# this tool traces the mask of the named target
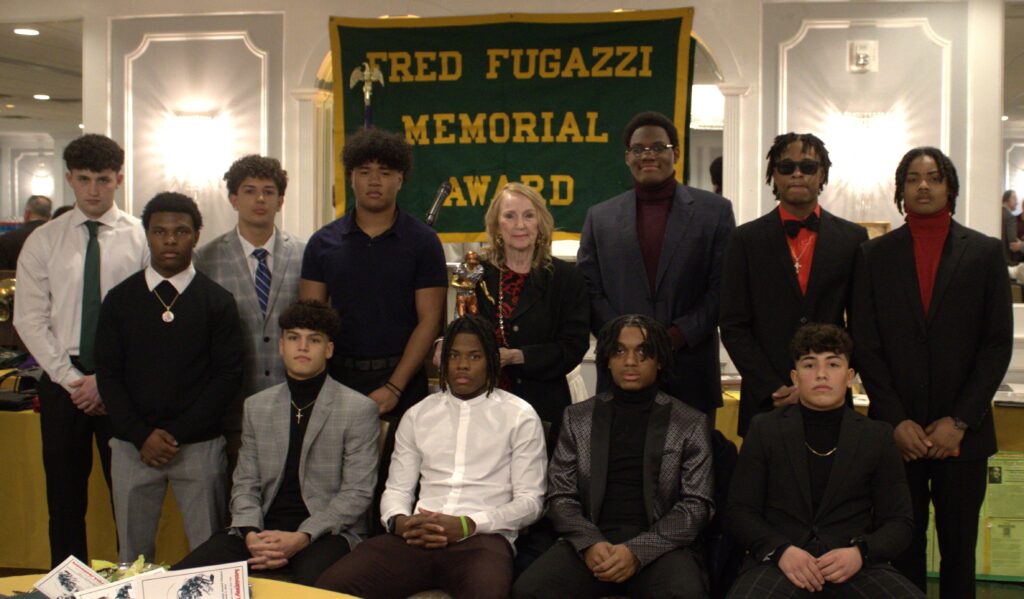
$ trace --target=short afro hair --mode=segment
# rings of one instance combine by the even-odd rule
[[[340,328],[340,318],[335,310],[327,304],[318,300],[307,299],[294,302],[281,313],[278,319],[278,324],[282,332],[292,329],[305,329],[322,333],[332,338]]]
[[[142,218],[144,229],[148,231],[150,220],[153,214],[161,212],[168,212],[188,214],[192,219],[195,232],[201,231],[202,225],[202,217],[197,205],[192,198],[180,193],[167,191],[157,194],[148,202],[143,211]]]
[[[599,371],[609,371],[609,361],[618,349],[620,332],[625,328],[632,327],[640,330],[645,340],[643,345],[646,355],[656,360],[661,368],[658,374],[660,382],[666,383],[673,364],[673,356],[671,340],[666,329],[661,323],[647,315],[637,314],[628,314],[617,317],[605,324],[600,330],[597,341],[595,361]]]
[[[627,125],[624,131],[624,144],[627,149],[630,145],[632,136],[638,128],[646,126],[653,126],[661,128],[665,130],[670,142],[674,148],[679,149],[679,138],[677,129],[674,123],[666,116],[658,112],[650,111],[639,113],[632,118]]]
[[[279,195],[284,196],[288,181],[287,172],[283,170],[280,161],[275,158],[253,154],[245,156],[235,161],[223,177],[230,195],[236,195],[242,182],[249,177],[260,179],[272,180],[275,184]]]
[[[790,354],[794,365],[798,363],[800,359],[810,354],[831,352],[845,357],[849,363],[852,359],[853,345],[853,340],[847,331],[835,324],[817,323],[809,323],[798,328],[790,344]]]
[[[910,164],[916,159],[923,156],[930,156],[938,166],[941,180],[947,183],[948,203],[951,213],[955,213],[955,201],[959,193],[959,181],[955,167],[950,159],[939,148],[923,146],[912,149],[905,154],[898,165],[895,176],[895,186],[894,200],[899,213],[904,214],[904,208],[903,204],[904,196],[903,188],[906,180]]]
[[[795,142],[802,142],[802,151],[806,153],[809,149],[813,149],[819,161],[823,176],[818,191],[820,192],[828,182],[828,176],[831,164],[828,151],[823,141],[812,133],[801,133],[789,132],[775,137],[773,143],[766,157],[768,161],[766,176],[766,183],[772,185],[773,194],[777,197],[778,191],[773,181],[774,172],[779,160],[789,145]]]
[[[407,178],[412,168],[412,148],[402,135],[374,128],[360,130],[347,139],[342,154],[343,163],[346,175],[350,176],[354,169],[372,162],[376,162],[382,166],[401,171],[403,178]]]
[[[115,142],[106,136],[95,134],[85,134],[69,143],[64,149],[63,157],[67,170],[85,170],[98,173],[106,170],[121,171],[124,161],[124,150]]]

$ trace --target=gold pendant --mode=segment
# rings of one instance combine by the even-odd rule
[[[297,410],[296,417],[296,422],[297,424],[301,424],[302,412],[302,410]]]
[[[794,268],[796,273],[799,275],[801,269],[801,265],[799,260],[794,261]]]
[[[166,323],[172,323],[175,317],[173,313],[169,310],[165,310],[162,315],[162,320]]]

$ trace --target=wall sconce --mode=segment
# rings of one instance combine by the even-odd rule
[[[194,193],[205,188],[217,186],[226,166],[232,159],[233,136],[227,115],[214,113],[172,113],[167,116],[163,135],[164,169],[169,183],[173,186]]]
[[[30,191],[32,195],[40,195],[50,197],[54,191],[54,180],[52,176],[46,168],[45,164],[40,163],[33,175],[30,185]]]
[[[829,152],[833,165],[830,173],[828,191],[831,197],[840,198],[851,210],[842,216],[856,220],[879,220],[876,213],[868,212],[872,207],[891,204],[893,185],[893,172],[908,144],[907,126],[905,113],[901,106],[897,105],[887,112],[841,112],[833,110],[827,112],[819,128],[824,139],[829,140]]]
[[[847,71],[853,73],[878,72],[878,40],[851,40],[847,42],[848,46],[848,58]]]

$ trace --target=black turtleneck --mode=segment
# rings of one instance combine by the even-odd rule
[[[801,404],[800,408],[804,426],[804,435],[806,446],[810,486],[813,508],[816,513],[826,488],[835,456],[835,452],[825,457],[817,455],[813,452],[807,449],[807,445],[820,454],[825,454],[837,447],[841,425],[846,405],[831,410],[821,411],[810,409]]]
[[[611,406],[611,424],[609,440],[606,488],[597,525],[608,541],[612,543],[619,543],[629,540],[648,528],[648,516],[644,507],[643,488],[643,463],[646,434],[651,410],[658,388],[656,384],[639,391],[626,391],[614,385]]]
[[[288,375],[286,379],[292,404],[289,411],[290,416],[289,445],[282,475],[282,482],[274,499],[264,518],[264,528],[268,530],[280,530],[294,532],[310,515],[302,497],[299,476],[299,467],[304,436],[311,416],[316,406],[315,402],[327,376],[327,371],[325,370],[318,375],[308,379],[299,380]],[[296,418],[297,410],[295,406],[303,408],[300,422]]]

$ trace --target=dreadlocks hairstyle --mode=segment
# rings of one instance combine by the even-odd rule
[[[835,324],[809,323],[798,328],[790,344],[790,354],[794,365],[802,358],[810,354],[832,352],[836,354],[845,356],[848,362],[852,359],[853,341],[848,332]]]
[[[63,158],[68,171],[76,169],[90,171],[98,173],[109,169],[119,173],[124,163],[124,150],[115,142],[106,136],[95,134],[86,134],[77,138],[67,145],[63,153]]]
[[[439,383],[442,390],[447,390],[448,360],[452,345],[457,335],[463,333],[474,335],[479,339],[483,347],[487,363],[487,393],[493,391],[499,379],[500,373],[500,356],[493,324],[478,316],[468,314],[451,322],[446,329],[443,342],[440,363]]]
[[[383,166],[400,171],[406,179],[412,168],[412,149],[403,135],[386,131],[381,129],[372,128],[361,130],[347,139],[342,154],[343,163],[346,175],[351,176],[353,170],[371,162],[376,162]]]
[[[656,360],[661,368],[659,370],[659,381],[664,382],[672,368],[673,358],[671,340],[664,326],[649,316],[638,314],[629,314],[618,317],[604,325],[599,334],[596,350],[596,365],[599,370],[609,371],[608,363],[611,357],[615,355],[619,346],[619,337],[622,330],[627,327],[633,327],[640,330],[644,338],[643,348],[648,357]]]
[[[279,195],[284,196],[288,180],[287,173],[276,158],[262,156],[254,154],[242,157],[233,163],[223,177],[230,195],[237,195],[241,184],[247,178],[263,179],[273,181],[276,186]]]
[[[627,125],[624,131],[624,144],[627,149],[630,145],[632,136],[638,128],[646,126],[652,126],[662,128],[667,134],[669,141],[675,148],[679,149],[679,138],[677,129],[674,123],[666,116],[660,113],[652,111],[642,112],[634,116]]]
[[[903,204],[904,194],[903,190],[910,164],[916,159],[922,156],[929,156],[935,161],[939,168],[940,179],[946,182],[948,194],[948,203],[951,213],[955,213],[955,202],[959,192],[959,181],[955,167],[950,159],[940,150],[934,147],[917,147],[906,153],[901,160],[897,168],[895,176],[895,187],[894,200],[899,213],[904,214]]]
[[[144,229],[148,231],[148,225],[153,214],[159,212],[181,213],[189,215],[192,220],[194,230],[198,233],[202,228],[203,223],[201,214],[198,207],[192,198],[177,192],[161,192],[152,198],[145,207],[141,218]]]
[[[277,322],[282,332],[291,329],[305,329],[322,333],[330,337],[336,334],[340,326],[340,319],[336,311],[329,305],[318,300],[307,299],[294,302],[281,313]]]
[[[791,143],[798,141],[802,143],[802,151],[807,153],[808,149],[813,149],[821,165],[823,176],[818,192],[828,183],[828,175],[831,163],[828,152],[823,141],[813,134],[790,132],[776,136],[772,145],[766,157],[768,161],[766,173],[766,183],[771,184],[773,194],[778,198],[778,191],[773,182],[773,175],[777,164],[782,154]]]

